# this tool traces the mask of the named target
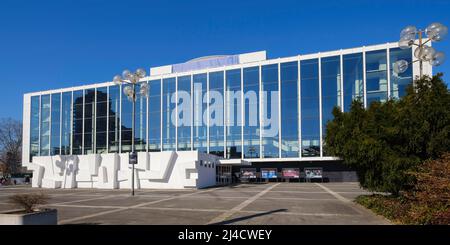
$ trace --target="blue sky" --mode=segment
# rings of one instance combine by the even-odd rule
[[[216,1],[151,1],[77,0],[43,1],[1,0],[0,6],[0,83],[3,87],[0,99],[0,118],[8,117],[22,119],[22,97],[24,93],[107,81],[125,68],[134,69],[177,63],[201,56],[217,54],[235,54],[263,50],[267,50],[269,58],[273,58],[397,41],[402,27],[411,24],[423,28],[432,22],[440,22],[450,27],[450,0],[408,0],[390,1],[386,0],[308,1],[250,1],[238,0]],[[440,43],[435,43],[434,47],[450,56],[450,37]],[[433,71],[450,73],[450,58],[445,64]],[[447,74],[443,79],[450,81]]]

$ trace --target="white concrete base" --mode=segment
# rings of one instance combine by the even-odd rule
[[[48,209],[32,213],[26,213],[22,214],[10,213],[0,214],[0,225],[57,225],[57,209]]]
[[[132,165],[129,164],[129,153],[120,154],[111,153],[109,154],[98,154],[63,156],[49,156],[33,157],[33,163],[24,164],[24,166],[33,171],[32,186],[44,188],[78,188],[127,189],[131,188],[131,175]],[[149,153],[143,152],[138,152],[138,164],[135,165],[135,188],[179,189],[188,188],[203,188],[216,185],[216,166],[219,162],[219,158],[213,155],[206,154],[195,151],[169,151],[165,152],[153,152]]]

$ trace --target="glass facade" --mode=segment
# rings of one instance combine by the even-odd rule
[[[334,56],[332,57],[326,57],[321,59],[321,80],[322,112],[322,138],[324,138],[326,134],[326,128],[327,122],[333,120],[332,110],[335,106],[341,108],[341,75],[340,56]],[[328,156],[328,154],[323,150],[323,156]]]
[[[90,154],[94,153],[95,148],[94,147],[94,134],[96,118],[95,115],[95,96],[96,94],[95,89],[89,89],[84,91],[84,111],[83,142],[84,142],[83,146],[83,150],[84,154]]]
[[[113,153],[118,153],[120,145],[120,124],[121,126],[120,117],[120,108],[121,86],[114,86],[108,87],[109,91],[108,98],[108,141],[107,139],[108,147],[108,152]]]
[[[261,89],[261,104],[262,108],[261,113],[261,118],[262,126],[261,124],[262,140],[262,158],[275,158],[279,157],[279,126],[278,128],[279,121],[278,98],[279,100],[278,64],[262,66]]]
[[[209,97],[208,102],[209,110],[208,114],[209,136],[209,153],[219,156],[224,157],[224,139],[225,141],[224,132],[224,96],[224,72],[214,72],[209,74]]]
[[[184,151],[191,150],[191,127],[192,123],[191,110],[191,76],[184,76],[182,77],[178,77],[177,90],[177,118],[177,150]]]
[[[61,135],[62,139],[61,140],[61,154],[66,155],[70,155],[71,153],[71,131],[72,109],[72,92],[66,92],[62,93],[62,111],[61,109],[62,117],[61,116],[62,120],[61,128],[62,126]]]
[[[73,91],[73,113],[72,140],[72,154],[77,155],[82,154],[83,138],[83,119],[84,115],[83,111],[84,111],[83,107],[84,101],[83,90]]]
[[[294,157],[299,157],[299,120],[298,116],[299,106],[299,98],[298,93],[299,89],[298,70],[298,61],[293,61],[295,62],[281,63],[280,67],[281,79],[281,117],[281,157],[285,158]]]
[[[367,101],[367,105],[375,101],[386,102],[388,96],[387,71],[387,50],[377,50],[375,51],[366,52],[366,85]]]
[[[193,75],[193,150],[197,150],[200,152],[207,153],[208,148],[207,141],[207,131],[208,129],[206,120],[204,120],[204,115],[207,114],[207,103],[203,103],[207,101],[207,93],[208,89],[207,84],[208,77],[206,73],[200,74]]]
[[[170,150],[176,150],[176,130],[175,126],[172,122],[171,118],[173,113],[175,115],[176,111],[176,107],[174,103],[176,103],[176,99],[174,94],[176,90],[176,78],[163,79],[162,106],[162,149],[163,151]],[[173,98],[173,104],[172,101],[172,95],[174,95]]]
[[[226,101],[225,115],[226,115],[225,121],[226,127],[226,158],[241,158],[242,148],[241,140],[242,120],[241,114],[242,108],[242,102],[241,79],[241,69],[235,69],[226,71],[226,93],[225,97]]]
[[[61,146],[61,112],[61,94],[57,93],[59,94],[52,94],[51,97],[51,132],[50,145],[51,155],[57,155],[61,154],[61,150],[60,152]]]
[[[148,111],[148,146],[149,144],[148,150],[152,152],[159,151],[161,150],[161,94],[162,90],[161,84],[161,80],[153,80],[149,82]]]
[[[301,88],[301,157],[316,157],[320,156],[320,119],[319,76],[319,63],[318,59],[313,59],[309,60],[302,60],[300,63],[301,80],[300,84]]]
[[[395,73],[393,70],[394,63],[399,60],[407,60],[408,64],[412,64],[412,56],[411,49],[392,48],[390,51],[390,97],[396,99],[402,97],[406,94],[406,90],[407,86],[411,84],[413,79],[412,72],[412,65],[409,65],[406,71],[400,74]]]
[[[360,100],[362,103],[364,100],[363,67],[363,55],[364,54],[360,53],[353,54],[343,55],[343,86],[344,102],[343,111],[349,111],[351,104],[353,100]]]
[[[40,114],[41,112],[40,123],[40,155],[42,156],[46,156],[50,155],[50,114],[51,116],[50,109],[50,95],[42,95],[44,96],[41,96]]]
[[[306,159],[329,156],[322,148],[327,122],[333,119],[332,111],[335,106],[347,112],[353,100],[366,101],[366,106],[375,101],[385,102],[389,97],[395,99],[404,96],[406,87],[412,83],[413,73],[412,66],[403,74],[395,74],[392,68],[394,62],[401,59],[412,61],[411,49],[403,50],[390,46],[383,49],[373,49],[329,55],[323,54],[306,58],[300,56],[245,65],[194,73],[184,73],[178,76],[170,75],[148,81],[149,95],[145,97],[138,95],[136,101],[136,124],[134,141],[137,151],[148,151],[152,152],[172,150],[184,151],[193,150],[232,159],[269,159],[277,158]],[[29,144],[29,157],[39,156],[104,153],[125,153],[131,151],[132,135],[132,103],[123,93],[124,86],[112,85],[99,85],[80,90],[47,93],[45,92],[30,97]]]
[[[38,96],[34,96],[31,98],[30,113],[30,160],[35,156],[39,156],[40,154],[39,150],[40,128],[40,97]]]
[[[255,67],[243,68],[243,84],[244,112],[243,110],[244,119],[243,128],[244,158],[259,158],[260,154],[260,134],[259,99],[260,97],[258,92],[260,91],[259,81],[259,77],[260,71],[259,66]]]
[[[96,134],[95,141],[95,147],[96,145],[95,152],[98,153],[107,153],[107,139],[108,117],[108,88],[106,87],[96,88],[96,111],[95,136]]]

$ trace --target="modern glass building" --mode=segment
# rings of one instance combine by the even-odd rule
[[[397,43],[386,44],[267,60],[265,51],[239,55],[206,57],[180,64],[151,68],[150,75],[141,81],[149,84],[149,97],[138,96],[136,104],[136,126],[135,143],[138,151],[198,151],[237,161],[246,160],[255,165],[294,163],[338,160],[323,150],[326,123],[332,119],[332,109],[336,106],[347,112],[353,100],[361,100],[367,107],[371,102],[398,98],[404,95],[406,87],[419,72],[415,63],[403,74],[395,74],[392,68],[394,62],[402,58],[411,63],[414,57],[411,49],[399,49]],[[77,87],[24,94],[24,114],[23,161],[29,163],[34,156],[97,154],[102,153],[123,153],[131,151],[132,131],[132,104],[123,93],[121,86],[108,82]],[[431,74],[431,67],[425,67],[425,73]]]

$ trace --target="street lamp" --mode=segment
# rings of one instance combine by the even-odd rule
[[[136,87],[139,83],[141,78],[144,78],[146,74],[145,70],[140,68],[133,73],[128,70],[123,70],[122,76],[118,75],[114,76],[113,81],[116,85],[127,85],[123,89],[124,94],[127,96],[128,100],[132,101],[133,105],[132,114],[132,151],[130,155],[130,160],[129,162],[132,166],[132,195],[133,197],[135,192],[134,187],[135,164],[137,164],[137,154],[135,148],[135,109],[137,90],[136,92]],[[148,87],[147,83],[141,83],[140,86],[139,95],[147,97],[148,95]]]
[[[413,46],[418,46],[414,51],[414,56],[418,59],[411,63],[419,62],[420,66],[420,78],[422,77],[423,71],[423,62],[429,62],[433,66],[438,66],[442,64],[445,60],[445,54],[442,52],[437,52],[433,47],[425,45],[427,43],[433,41],[441,41],[447,36],[448,32],[448,28],[440,23],[432,23],[424,30],[418,29],[414,26],[407,26],[402,30],[400,35],[399,46],[402,49],[407,49]],[[393,69],[396,74],[404,73],[407,70],[409,63],[405,60],[397,60],[393,65]],[[428,39],[423,43],[423,36],[425,33]],[[416,44],[415,41],[418,35],[419,44]]]

